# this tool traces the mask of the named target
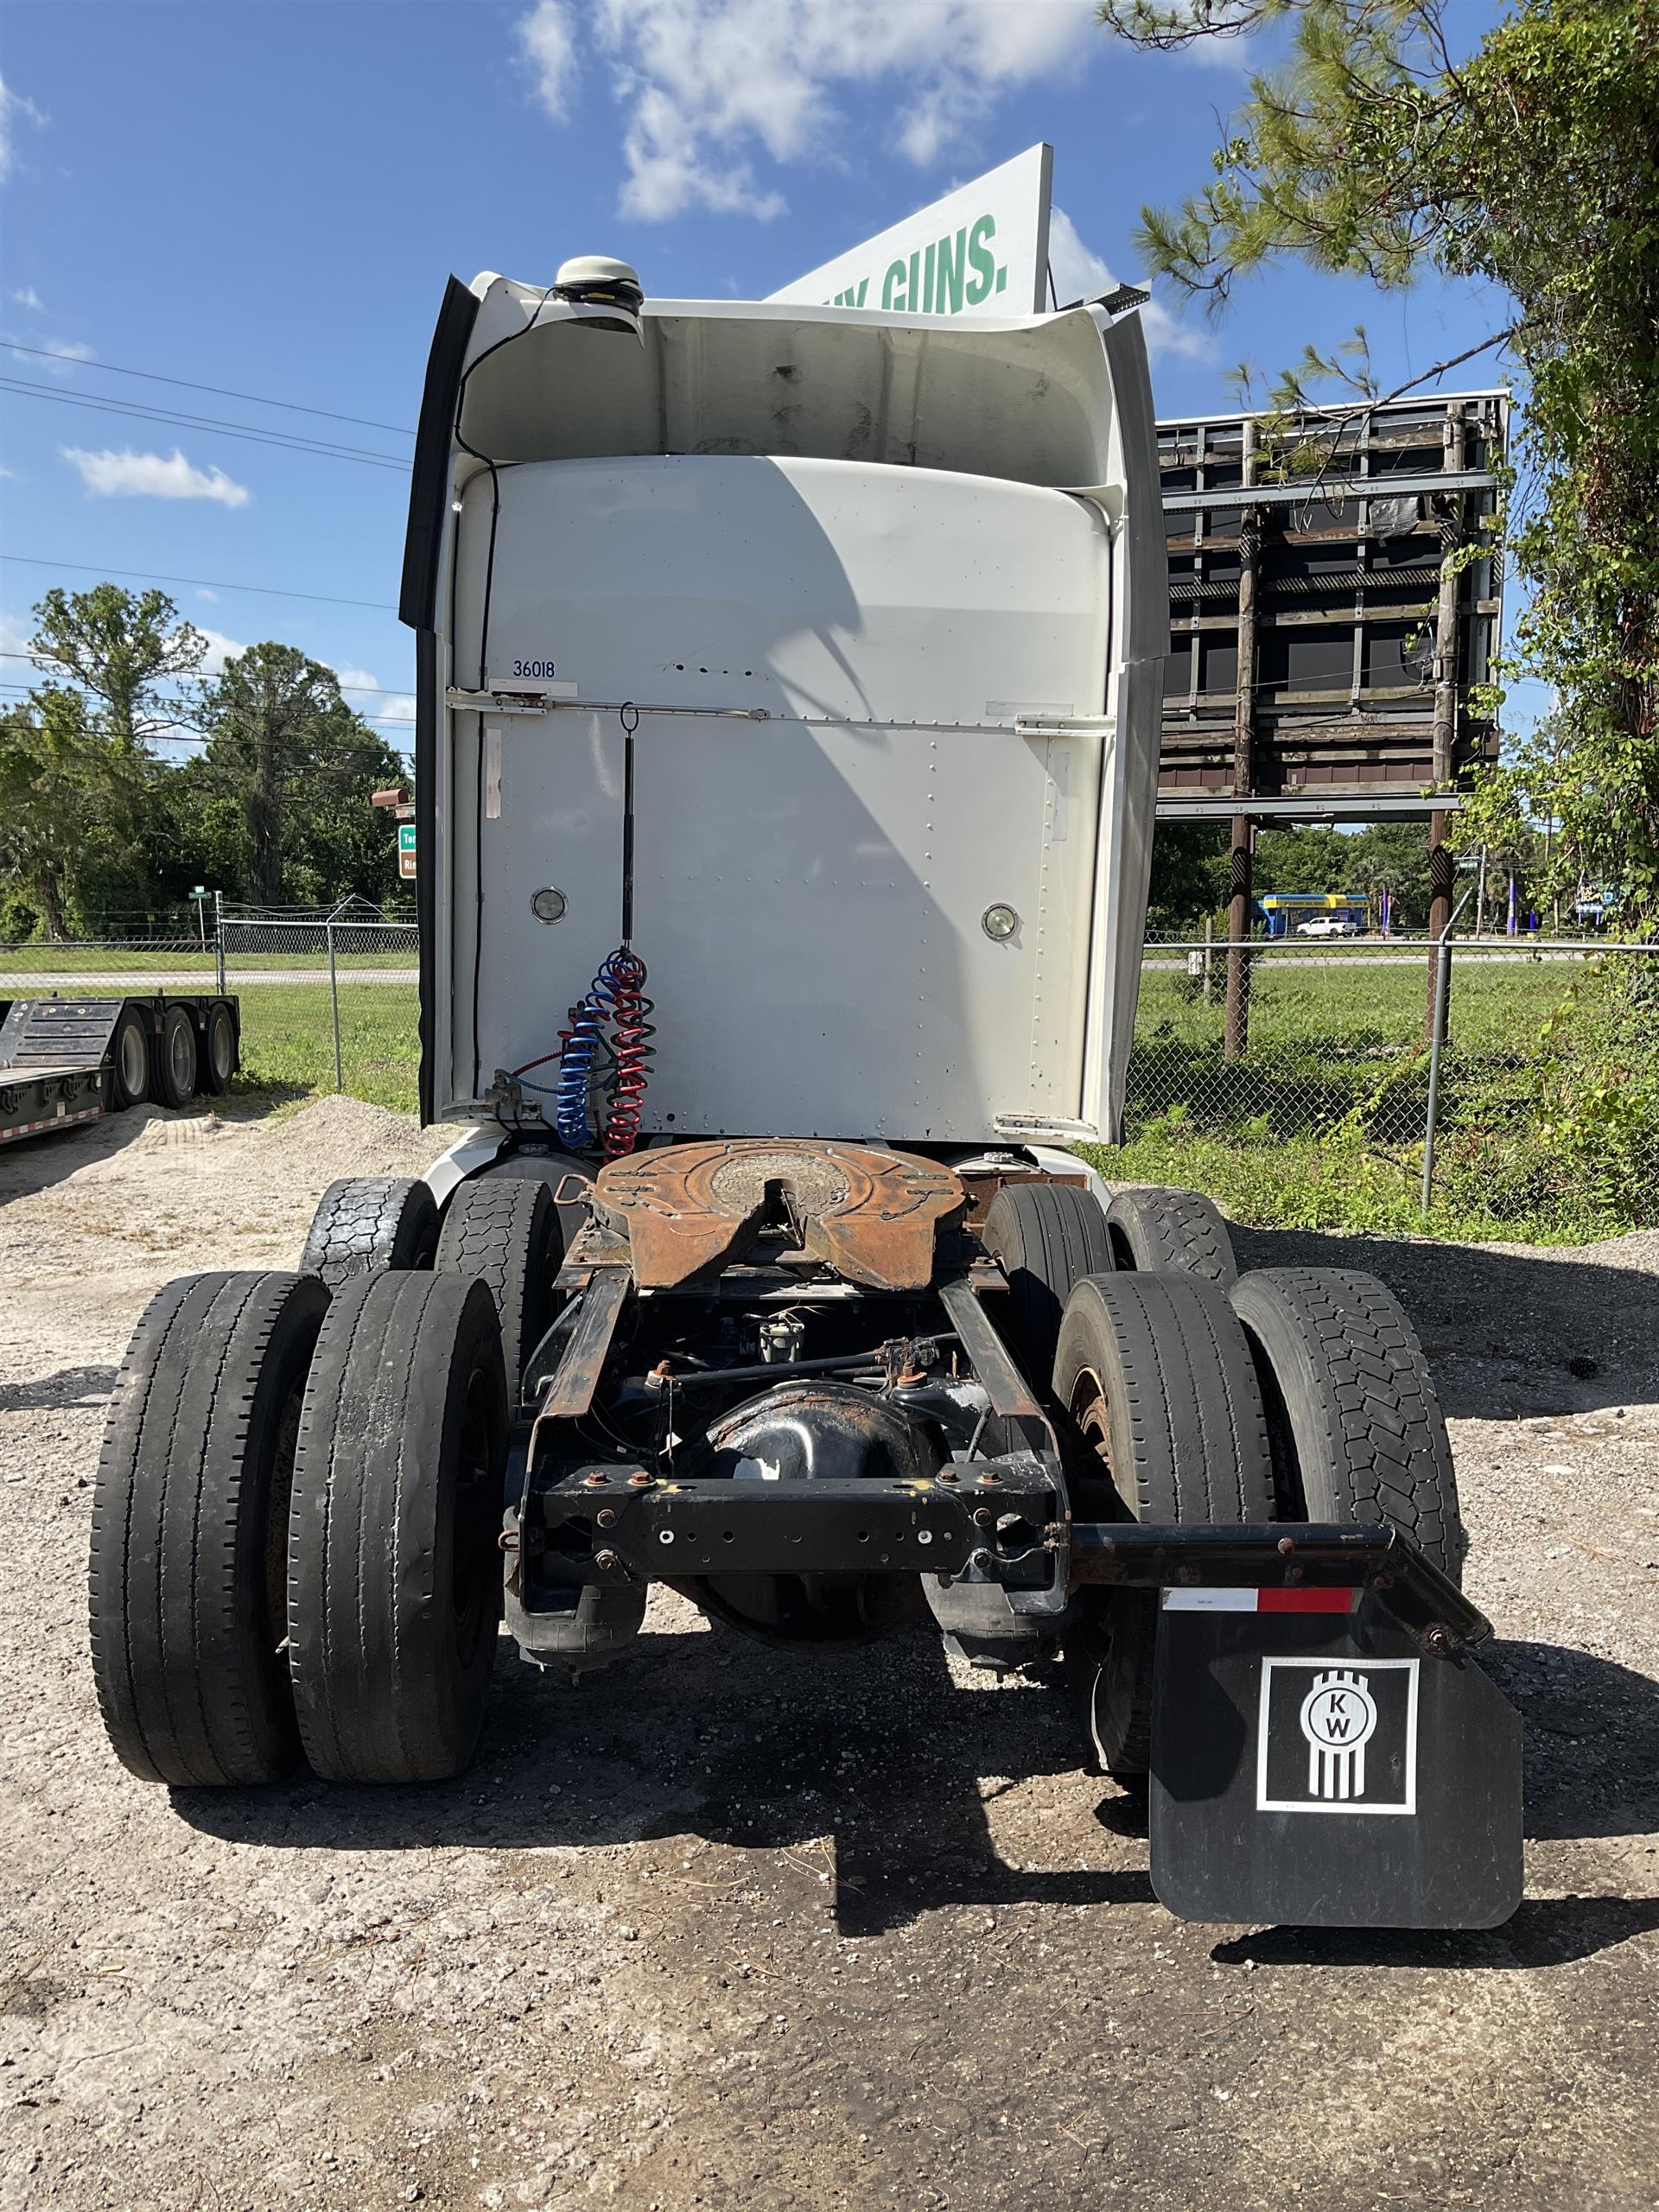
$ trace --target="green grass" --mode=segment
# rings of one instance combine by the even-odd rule
[[[243,1084],[264,1092],[332,1091],[335,1089],[330,993],[326,978],[320,983],[263,985],[241,998]],[[340,992],[342,1088],[347,1095],[410,1114],[418,1109],[418,990],[413,983],[363,984]]]
[[[1426,961],[1399,966],[1257,963],[1252,976],[1249,1051],[1235,1064],[1224,1060],[1222,963],[1208,1007],[1185,975],[1153,969],[1144,978],[1127,1098],[1124,1146],[1090,1152],[1109,1178],[1186,1184],[1207,1191],[1238,1219],[1263,1225],[1342,1228],[1543,1242],[1585,1242],[1659,1222],[1659,960],[1488,961],[1465,953],[1454,962],[1447,1042],[1443,1059],[1434,1203],[1427,1216],[1418,1211],[1428,1077]]]

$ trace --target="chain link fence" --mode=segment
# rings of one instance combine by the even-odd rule
[[[237,993],[241,1005],[243,1067],[247,1077],[269,1088],[344,1090],[380,1104],[413,1111],[418,1095],[418,931],[416,924],[353,900],[330,910],[278,913],[243,908],[220,910],[216,927],[224,988]]]
[[[1219,1140],[1241,1147],[1272,1147],[1312,1139],[1394,1157],[1422,1175],[1425,1209],[1437,1153],[1442,1168],[1503,1174],[1514,1168],[1516,1147],[1549,1137],[1592,1173],[1594,1158],[1642,1162],[1659,1142],[1659,948],[1586,940],[1448,940],[1443,945],[1373,939],[1302,945],[1261,940],[1236,945],[1163,942],[1147,944],[1126,1102],[1124,1142]],[[1444,1033],[1435,1041],[1431,977],[1444,963]]]
[[[355,900],[331,909],[275,911],[209,906],[195,934],[0,944],[0,997],[168,992],[234,994],[240,1005],[243,1077],[263,1089],[282,1091],[341,1090],[399,1110],[414,1111],[418,1096],[418,932],[415,922]]]

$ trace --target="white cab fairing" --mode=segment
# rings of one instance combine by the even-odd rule
[[[644,336],[534,321],[537,293],[491,281],[469,337],[434,599],[428,835],[432,875],[425,1007],[429,1112],[474,1116],[496,1076],[556,1050],[559,1028],[621,932],[623,702],[637,703],[633,945],[648,963],[658,1034],[644,1116],[646,1130],[985,1141],[1003,1116],[1110,1129],[1117,1114],[1138,963],[1155,766],[1164,596],[1161,536],[1151,564],[1128,524],[1135,471],[1154,467],[1145,390],[1121,406],[1114,382],[1146,383],[1137,332],[1081,313],[965,332],[857,313],[671,303],[645,311]],[[538,921],[529,903],[546,886],[564,894],[563,919]],[[1001,939],[982,925],[993,906],[1019,918]]]

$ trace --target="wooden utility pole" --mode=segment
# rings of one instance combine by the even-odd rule
[[[1434,700],[1432,777],[1437,790],[1452,779],[1458,723],[1458,691],[1459,671],[1459,578],[1452,557],[1463,542],[1464,495],[1457,492],[1443,494],[1440,525],[1441,561],[1434,641]],[[1433,1039],[1443,970],[1433,949],[1451,919],[1455,857],[1446,841],[1446,814],[1438,810],[1430,817],[1429,855],[1430,893],[1428,927],[1431,945],[1427,967],[1425,1037]],[[1449,404],[1443,432],[1443,470],[1461,473],[1465,466],[1467,416],[1462,403]]]
[[[1242,799],[1253,796],[1255,769],[1254,721],[1256,656],[1256,590],[1261,530],[1261,508],[1249,505],[1240,511],[1237,658],[1232,778],[1233,795]],[[1250,973],[1249,954],[1242,949],[1251,927],[1254,823],[1247,812],[1231,817],[1229,925],[1224,1027],[1224,1058],[1230,1063],[1243,1057],[1249,1046]],[[1248,419],[1242,427],[1242,484],[1248,487],[1256,481],[1255,424]]]

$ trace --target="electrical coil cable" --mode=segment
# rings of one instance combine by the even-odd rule
[[[554,1088],[556,1126],[561,1142],[572,1151],[584,1151],[592,1141],[589,1117],[589,1101],[597,1053],[604,1038],[610,1002],[606,975],[608,961],[602,965],[580,1006],[573,1010],[571,1026],[560,1033],[561,1048],[557,1081]]]
[[[604,959],[580,1005],[572,1009],[569,1026],[561,1031],[559,1052],[524,1064],[513,1072],[521,1079],[530,1069],[557,1058],[557,1080],[552,1087],[556,1130],[562,1143],[573,1153],[590,1149],[594,1143],[590,1107],[602,1052],[609,1052],[610,1064],[601,1080],[606,1102],[598,1141],[607,1159],[620,1159],[632,1151],[638,1140],[656,1026],[649,1020],[654,1004],[645,994],[646,963],[632,948],[634,811],[634,735],[639,721],[638,708],[627,702],[619,711],[625,737],[622,875],[622,943]],[[543,1091],[549,1087],[528,1083],[526,1089]]]
[[[656,1032],[648,1018],[653,1004],[642,992],[647,973],[645,963],[626,945],[612,954],[601,971],[611,982],[614,1063],[611,1078],[611,1101],[602,1136],[607,1159],[620,1158],[633,1151],[640,1125],[643,1097],[648,1083],[647,1064],[654,1050],[647,1041]]]

